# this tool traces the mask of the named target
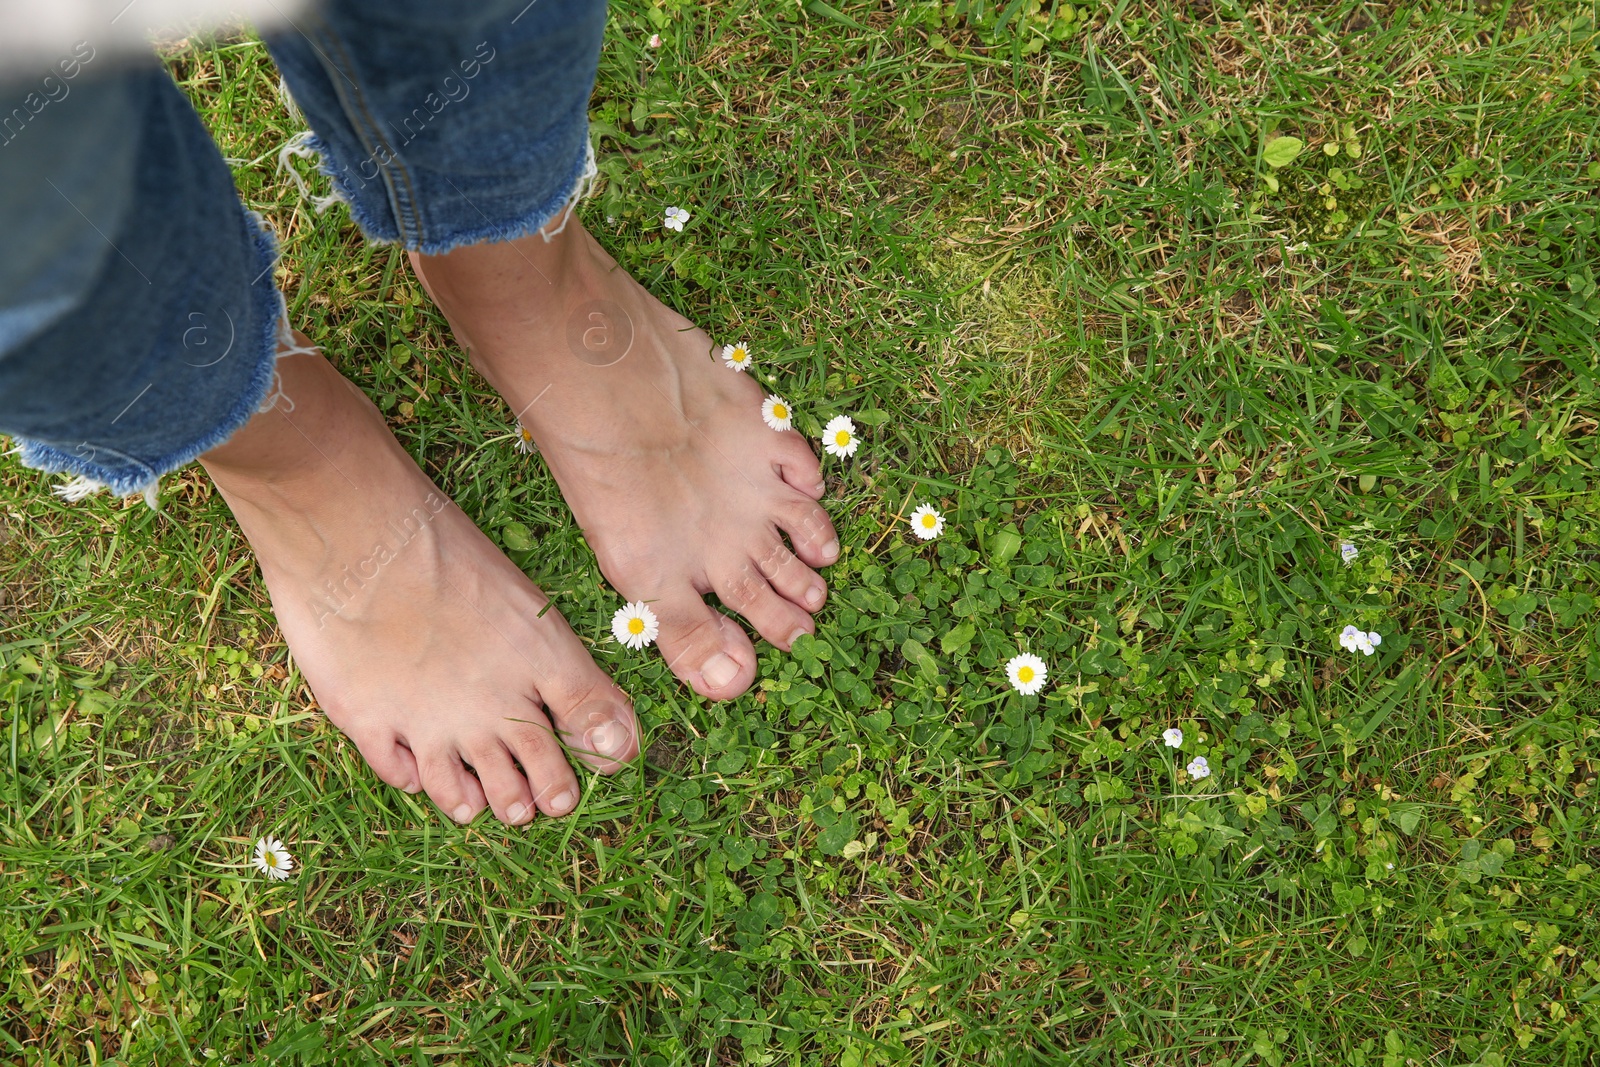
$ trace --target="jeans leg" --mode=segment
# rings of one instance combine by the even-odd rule
[[[254,414],[270,388],[283,305],[271,278],[276,247],[258,219],[243,209],[221,154],[182,93],[159,65],[149,61],[76,82],[0,146],[0,431],[12,437],[25,466],[79,476],[65,494],[73,497],[104,487],[121,496],[152,489],[159,478],[226,440]],[[0,86],[0,109],[31,91],[24,82]]]
[[[306,144],[322,154],[322,165],[368,238],[428,253],[533,233],[564,210],[593,168],[587,129],[587,105],[593,88],[606,15],[605,0],[488,0],[474,5],[444,5],[426,0],[332,0],[266,41],[315,135]]]

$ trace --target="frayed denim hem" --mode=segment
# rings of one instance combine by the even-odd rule
[[[312,130],[306,130],[294,136],[279,152],[279,166],[289,172],[300,192],[319,215],[335,203],[344,203],[366,239],[376,245],[402,244],[399,232],[387,216],[376,218],[364,205],[360,194],[332,162],[333,155]],[[462,247],[491,242],[506,242],[538,232],[559,216],[561,224],[544,236],[546,241],[564,231],[579,202],[592,195],[599,175],[593,144],[586,139],[585,151],[563,187],[564,191],[525,215],[500,223],[494,223],[446,237],[402,243],[407,250],[427,255],[441,255]],[[288,161],[291,156],[304,157],[313,155],[319,158],[318,171],[330,179],[334,193],[324,197],[314,196]]]
[[[139,459],[100,446],[95,453],[113,456],[121,462],[115,467],[89,460],[45,443],[16,436],[14,450],[23,466],[49,474],[73,474],[74,479],[55,488],[56,495],[75,502],[106,489],[118,497],[142,496],[153,509],[161,477],[186,465],[225,442],[259,412],[283,398],[275,366],[280,343],[286,339],[292,348],[292,336],[288,331],[285,301],[273,285],[269,284],[251,292],[261,326],[257,341],[261,356],[245,390],[217,424],[190,443],[156,460]],[[257,265],[263,275],[271,271],[278,258],[277,242],[264,220],[256,212],[243,212],[255,228]]]

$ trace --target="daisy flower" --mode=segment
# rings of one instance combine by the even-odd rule
[[[775,395],[768,395],[765,399],[762,406],[762,416],[767,425],[775,431],[789,431],[792,427],[792,410],[787,401]]]
[[[1032,695],[1038,693],[1044,686],[1047,675],[1046,664],[1038,657],[1029,653],[1022,653],[1009,660],[1006,667],[1009,681],[1018,692],[1024,695]]]
[[[1181,747],[1183,740],[1183,732],[1178,728],[1170,728],[1162,732],[1162,737],[1164,744],[1169,747],[1176,748]]]
[[[517,451],[524,454],[531,454],[537,451],[531,432],[518,421],[516,428],[517,440],[514,446]]]
[[[921,540],[931,540],[941,535],[945,525],[945,520],[941,513],[928,504],[922,504],[915,509],[909,518],[913,533]]]
[[[1348,565],[1356,558],[1359,553],[1358,549],[1353,543],[1347,542],[1343,542],[1340,546],[1340,555],[1343,562]]]
[[[689,212],[677,206],[670,206],[666,209],[663,226],[670,230],[681,232],[691,216]]]
[[[829,420],[824,430],[822,441],[824,449],[829,454],[842,458],[852,456],[859,446],[859,440],[856,435],[854,422],[847,416],[841,415]]]
[[[253,864],[269,879],[278,880],[287,879],[295,864],[293,858],[281,841],[269,835],[257,841],[252,859]]]
[[[732,370],[741,372],[747,370],[752,364],[752,360],[748,346],[742,342],[737,344],[729,344],[724,346],[721,352],[721,357],[725,365]]]
[[[1195,779],[1201,779],[1211,776],[1211,771],[1207,759],[1203,756],[1196,756],[1187,766],[1187,770],[1190,776]]]
[[[612,620],[612,633],[619,643],[636,650],[654,642],[659,633],[658,619],[652,609],[643,601],[628,603],[616,611]]]

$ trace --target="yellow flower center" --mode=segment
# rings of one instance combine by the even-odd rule
[[[788,412],[786,406],[782,404],[775,404],[773,407],[773,413],[774,417],[780,420],[784,419],[788,417]]]
[[[278,867],[278,859],[275,853],[268,851],[263,856],[263,863],[269,867]]]
[[[930,513],[922,515],[922,525],[927,528],[934,528],[937,524],[937,519],[935,515]]]
[[[629,619],[627,627],[629,633],[635,635],[642,634],[645,630],[645,624],[643,619],[638,617],[634,617]]]
[[[521,439],[525,442],[531,442],[531,433],[524,427],[520,432]]]
[[[742,362],[746,359],[747,353],[743,348],[735,348],[732,354],[732,358],[734,362]]]
[[[847,446],[850,441],[850,435],[848,431],[837,431],[836,438],[836,444],[842,447]]]
[[[1024,684],[1031,682],[1035,674],[1034,670],[1029,666],[1021,666],[1018,670],[1018,681]]]

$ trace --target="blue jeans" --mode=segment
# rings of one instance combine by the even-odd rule
[[[241,206],[228,167],[183,94],[154,60],[118,66],[83,41],[52,67],[29,76],[6,70],[0,83],[0,425],[27,467],[77,476],[63,490],[70,498],[105,487],[119,496],[152,491],[160,477],[217,446],[273,401],[274,356],[289,334],[272,272],[277,246],[262,220]],[[424,0],[330,0],[266,42],[311,130],[289,147],[319,151],[336,193],[369,239],[428,253],[532,234],[567,209],[593,169],[586,116],[606,15],[605,0],[489,0],[460,6]]]

